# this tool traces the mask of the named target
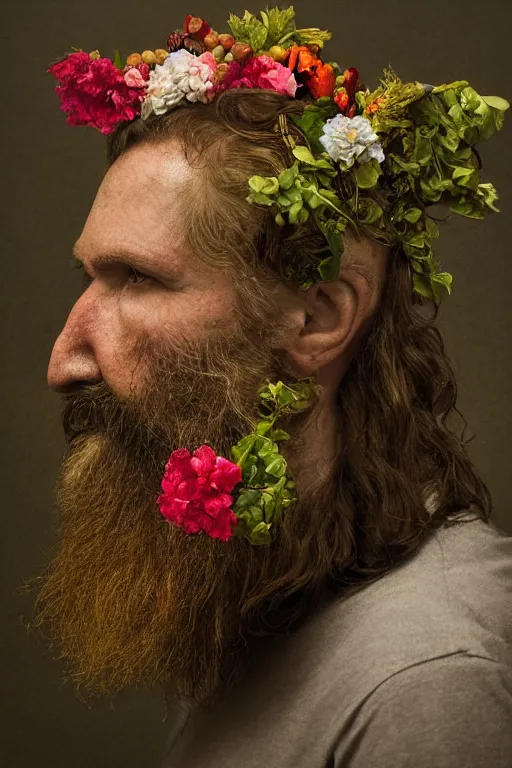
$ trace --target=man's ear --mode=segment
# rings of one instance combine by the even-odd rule
[[[306,293],[302,306],[295,305],[288,314],[289,321],[286,345],[290,362],[296,375],[312,376],[326,368],[337,370],[338,374],[343,374],[360,343],[368,331],[379,302],[384,281],[387,247],[364,240],[352,242],[346,249],[345,257],[337,280],[332,282],[320,282],[311,287]]]

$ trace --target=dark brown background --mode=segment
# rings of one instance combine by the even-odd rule
[[[20,618],[29,614],[31,598],[15,594],[24,579],[40,571],[53,540],[56,520],[52,504],[54,482],[62,450],[58,397],[47,391],[45,376],[50,349],[78,292],[79,280],[70,268],[70,251],[89,210],[104,162],[105,138],[91,129],[68,129],[53,92],[54,80],[44,72],[49,63],[74,46],[111,56],[117,46],[123,53],[164,46],[167,34],[190,12],[205,16],[218,31],[227,31],[228,10],[242,15],[245,6],[240,2],[197,2],[193,7],[183,3],[98,0],[29,0],[9,4],[2,62],[4,202],[1,240],[5,248],[2,266],[3,417],[3,484],[2,587],[6,602],[2,610],[3,707],[0,763],[11,768],[42,766],[61,768],[156,766],[166,731],[163,703],[159,692],[129,691],[114,702],[85,706],[62,681],[61,668],[26,634]],[[454,216],[443,228],[437,251],[455,278],[452,297],[443,305],[441,322],[460,382],[460,407],[476,435],[470,451],[494,495],[496,524],[512,533],[509,442],[512,360],[509,330],[511,303],[510,231],[512,215],[510,170],[512,114],[508,113],[505,129],[481,149],[486,175],[498,188],[502,213],[480,223]],[[375,87],[381,68],[391,63],[403,78],[438,83],[465,78],[482,94],[496,94],[511,99],[511,20],[508,0],[443,0],[330,2],[326,0],[311,2],[295,2],[299,26],[325,26],[334,32],[328,55],[344,66],[357,66],[369,87]]]

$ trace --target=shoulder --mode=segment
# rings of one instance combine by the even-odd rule
[[[498,662],[465,653],[456,653],[417,664],[402,670],[385,680],[360,706],[350,726],[340,738],[335,754],[335,768],[366,768],[377,765],[381,768],[405,768],[412,765],[416,768],[451,768],[462,765],[468,768],[510,768],[512,752],[512,669]]]
[[[319,650],[310,663],[321,665],[321,673],[334,697],[341,684],[348,701],[361,702],[393,675],[428,661],[460,653],[478,656],[512,667],[512,539],[481,520],[472,520],[437,530],[407,559],[376,581],[347,597],[330,601],[311,624],[299,633],[297,655],[307,659],[311,648]]]

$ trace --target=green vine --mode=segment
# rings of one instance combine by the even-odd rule
[[[410,260],[413,274],[413,290],[423,300],[441,301],[442,288],[451,291],[452,275],[442,270],[431,243],[440,234],[428,208],[439,203],[446,205],[451,212],[481,220],[487,212],[500,210],[495,205],[498,195],[492,183],[483,181],[474,146],[501,129],[509,103],[500,97],[479,95],[465,80],[433,87],[415,83],[403,83],[391,69],[386,69],[378,89],[371,93],[363,86],[355,95],[355,115],[366,117],[383,148],[385,159],[381,164],[375,159],[348,167],[343,161],[334,162],[320,141],[326,122],[339,113],[333,98],[324,97],[305,107],[302,115],[289,117],[302,132],[307,145],[291,147],[295,162],[275,177],[250,177],[247,201],[271,208],[277,225],[304,224],[311,218],[325,237],[325,247],[316,263],[294,265],[295,272],[301,276],[299,284],[304,290],[320,280],[335,280],[338,275],[347,224],[388,245],[400,245]]]
[[[259,413],[262,418],[257,424],[253,432],[242,438],[232,449],[232,459],[241,467],[243,484],[233,504],[233,510],[238,519],[238,523],[234,530],[237,535],[245,536],[253,544],[266,544],[272,540],[271,527],[279,521],[283,510],[296,501],[295,485],[288,471],[287,462],[279,452],[278,442],[289,439],[288,433],[281,429],[274,428],[276,421],[292,414],[309,408],[315,398],[316,386],[313,379],[306,379],[289,386],[280,381],[276,384],[268,383],[260,392],[261,407]]]

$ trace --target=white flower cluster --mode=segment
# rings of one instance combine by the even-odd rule
[[[325,148],[331,158],[338,162],[342,160],[346,168],[350,168],[356,160],[361,165],[369,161],[373,158],[377,159],[379,163],[383,162],[385,156],[381,145],[378,141],[378,136],[373,132],[371,123],[367,118],[360,116],[349,118],[340,114],[327,121],[323,128],[323,135],[319,140]]]
[[[141,118],[146,119],[153,113],[160,115],[165,113],[177,105],[185,98],[191,102],[201,102],[205,103],[209,101],[209,92],[214,86],[213,80],[214,72],[211,67],[196,56],[183,49],[169,54],[162,65],[156,65],[150,76],[147,87],[146,97],[141,110]]]

